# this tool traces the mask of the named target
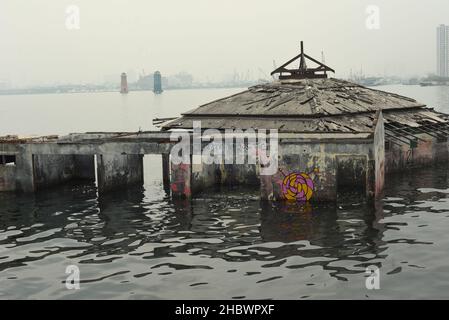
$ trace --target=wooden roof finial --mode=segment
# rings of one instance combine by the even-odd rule
[[[327,72],[329,71],[335,73],[334,70],[323,63],[305,54],[303,40],[300,44],[301,50],[300,54],[291,59],[278,68],[274,70],[271,74],[272,75],[279,73],[279,80],[288,79],[304,79],[311,78],[309,79],[318,78],[327,78]],[[299,69],[287,69],[287,66],[298,59],[300,60]],[[315,63],[319,66],[315,68],[308,68],[306,63],[306,59]],[[283,74],[287,72],[287,75]]]

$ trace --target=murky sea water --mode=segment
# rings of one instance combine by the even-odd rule
[[[174,201],[166,197],[162,186],[159,157],[145,157],[145,186],[99,196],[94,185],[73,183],[32,195],[0,194],[0,298],[41,299],[63,298],[68,299],[117,298],[132,299],[268,299],[324,299],[449,298],[449,169],[446,165],[388,177],[384,199],[373,208],[353,197],[344,198],[336,205],[297,205],[275,204],[259,201],[257,190],[242,188],[209,191],[193,201]],[[5,117],[30,110],[34,134],[54,128],[57,133],[64,132],[64,126],[58,126],[58,120],[72,105],[68,104],[39,114],[39,106],[23,106],[23,101],[50,101],[64,97],[56,96],[0,97],[0,133],[26,133],[26,122],[16,124]],[[125,98],[143,102],[139,105],[128,104],[117,106],[112,101],[123,98],[116,95],[93,96],[101,110],[113,109],[100,125],[107,130],[114,130],[114,115],[126,114],[128,118],[121,123],[119,130],[151,122],[144,117],[154,116],[153,105],[141,106],[148,96],[139,96]],[[164,112],[174,111],[175,115],[181,111],[187,100],[193,105],[228,94],[233,90],[213,90],[197,94],[193,92],[169,92],[162,98],[173,103],[173,110],[165,110],[172,105],[167,104]],[[438,110],[449,110],[449,98],[432,93],[435,88],[393,87],[386,89],[418,98],[422,101],[440,106]],[[79,266],[81,279],[80,290],[67,290],[65,269],[71,265]],[[365,284],[367,266],[380,267],[380,290],[367,290]],[[80,131],[88,130],[96,124],[89,121],[82,122]],[[84,96],[66,95],[69,101],[90,98]],[[132,108],[146,110],[142,116]]]

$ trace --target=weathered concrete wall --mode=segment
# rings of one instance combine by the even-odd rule
[[[16,155],[18,150],[14,145],[4,144],[0,144],[0,192],[11,191],[16,191],[16,163],[7,163],[14,159]]]
[[[369,187],[367,184],[369,172],[368,159],[367,155],[336,155],[337,175],[336,179],[337,187],[337,192],[344,192],[357,190],[358,192],[365,193]]]
[[[16,158],[15,174],[15,190],[22,192],[35,192],[37,189],[54,185],[64,182],[72,178],[74,165],[72,155],[61,155],[56,152],[54,155],[52,152],[44,153],[50,149],[44,144],[0,144],[0,152],[6,154],[15,154]],[[37,155],[32,152],[38,149],[40,151]]]
[[[183,163],[177,164],[171,162],[171,181],[170,185],[172,194],[172,197],[179,198],[186,198],[188,199],[192,197],[192,182],[191,184],[192,176],[192,165]]]
[[[220,183],[220,165],[213,164],[197,163],[193,163],[192,166],[191,185],[192,193],[193,195],[204,190],[214,186]],[[194,159],[194,157],[191,158]]]
[[[298,137],[295,142],[285,141],[294,138],[281,138],[279,153],[279,171],[273,176],[259,176],[260,169],[259,165],[230,165],[226,164],[202,165],[198,167],[185,164],[177,165],[170,164],[165,155],[164,183],[171,191],[174,196],[183,196],[189,198],[192,194],[216,184],[260,184],[262,199],[284,200],[292,184],[301,185],[305,198],[312,191],[310,200],[315,201],[335,200],[339,187],[355,181],[361,182],[366,178],[367,193],[371,195],[380,193],[384,184],[384,173],[428,165],[440,161],[447,161],[449,154],[448,141],[440,142],[424,134],[419,136],[426,141],[419,141],[416,149],[406,145],[391,144],[388,151],[384,151],[384,134],[383,121],[377,120],[374,137],[365,139],[358,137],[333,140],[333,137],[327,141]],[[16,154],[15,185],[17,190],[32,192],[39,188],[63,182],[76,177],[91,179],[94,175],[93,154],[102,154],[99,186],[102,191],[142,181],[141,155],[155,153],[168,155],[173,144],[143,141],[132,142],[123,137],[121,142],[89,143],[80,144],[67,142],[63,143],[7,144],[0,145],[0,154]],[[8,182],[13,172],[9,171],[2,176],[8,175]],[[15,184],[7,182],[9,189]],[[47,158],[51,155],[57,158]]]
[[[417,145],[415,148],[409,145],[399,143],[393,139],[389,138],[389,148],[385,152],[385,169],[386,173],[390,173],[404,171],[412,169],[436,164],[440,162],[446,162],[449,157],[449,153],[448,142],[446,141],[439,142],[438,139],[430,137],[429,135],[423,134],[415,135],[424,141],[418,140]]]
[[[260,180],[261,186],[261,198],[268,200],[286,200],[319,202],[324,201],[336,201],[338,184],[337,176],[346,174],[343,172],[339,174],[337,170],[345,170],[345,168],[352,168],[349,173],[354,176],[367,176],[363,172],[359,172],[361,164],[363,162],[363,171],[366,173],[368,160],[372,160],[374,155],[373,148],[373,142],[368,140],[362,140],[358,142],[344,143],[301,143],[281,144],[279,147],[279,170],[274,176],[261,176]],[[359,160],[348,163],[342,159],[351,159],[351,157]],[[360,159],[365,160],[360,163]]]
[[[0,165],[0,192],[9,191],[15,191],[16,189],[16,166],[14,165]]]
[[[259,173],[259,166],[257,162],[257,147],[248,147],[249,137],[245,137],[245,139],[240,138],[235,140],[235,143],[233,149],[232,154],[226,154],[226,150],[223,150],[223,159],[228,159],[217,168],[219,170],[220,182],[223,185],[240,185],[257,186],[260,184]],[[256,144],[255,135],[251,143]]]
[[[259,167],[257,163],[248,164],[248,140],[242,140],[231,150],[221,149],[221,162],[209,164],[202,160],[201,155],[193,155],[191,188],[192,187],[192,195],[214,186],[221,185],[233,186],[238,185],[259,186],[260,182],[259,175]],[[251,150],[256,161],[256,148]]]
[[[385,180],[385,140],[384,119],[381,111],[376,114],[377,118],[375,125],[376,125],[374,136],[374,159],[370,162],[369,169],[372,169],[374,165],[374,181],[372,181],[372,174],[369,170],[368,185],[368,196],[372,198],[380,198],[383,193],[384,184]]]
[[[238,164],[234,165],[230,164],[221,164],[217,169],[219,170],[220,182],[223,185],[250,185],[257,186],[261,183],[258,175],[258,166],[255,164]]]
[[[449,141],[438,141],[438,139],[434,139],[433,155],[435,163],[440,163],[444,162],[446,163],[449,159]]]
[[[163,142],[153,141],[145,141],[147,135],[143,134],[132,142],[124,141],[99,143],[79,143],[67,141],[60,143],[45,142],[39,143],[0,143],[0,154],[16,154],[15,190],[29,193],[34,192],[38,189],[66,181],[72,178],[95,179],[95,164],[93,158],[95,154],[103,154],[107,163],[111,158],[119,157],[124,153],[131,155],[135,155],[137,159],[145,154],[168,154],[172,147],[173,143],[165,143],[167,133],[159,133]],[[121,185],[120,181],[130,183],[143,181],[143,169],[136,169],[140,172],[135,173],[136,168],[128,170],[123,166],[117,165],[124,170],[119,170],[115,178],[112,172],[105,171],[103,182],[98,185],[105,191],[116,182]],[[61,156],[64,161],[52,167],[44,165],[44,161],[51,163],[55,160],[48,159],[47,155]],[[126,161],[130,168],[134,167],[141,168],[140,160],[134,161]],[[96,134],[82,134],[95,140]],[[127,177],[120,177],[123,171]],[[37,173],[34,167],[35,161],[37,165]],[[72,158],[71,164],[66,160]],[[73,139],[76,140],[76,134]]]
[[[116,155],[104,154],[102,155],[97,155],[97,165],[98,187],[100,193],[134,184],[139,184],[143,183],[143,155]]]
[[[68,181],[73,178],[75,169],[74,158],[72,155],[33,155],[34,182],[36,191],[37,190],[48,187],[57,185]]]
[[[16,156],[16,189],[19,191],[28,193],[36,191],[35,186],[34,179],[33,156],[29,146],[25,145],[20,145],[18,148],[19,150]]]

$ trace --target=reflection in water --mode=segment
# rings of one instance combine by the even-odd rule
[[[164,195],[161,181],[147,183],[144,188],[135,188],[98,197],[94,185],[67,185],[31,196],[0,194],[0,298],[198,298],[376,298],[447,297],[448,264],[445,254],[449,248],[449,242],[445,239],[449,225],[448,187],[448,167],[439,167],[393,177],[388,181],[385,200],[373,207],[362,202],[356,203],[353,198],[336,205],[302,205],[259,202],[256,191],[240,189],[207,194],[192,201],[174,201]],[[381,290],[375,292],[365,289],[365,268],[374,264],[382,269]],[[71,291],[65,288],[65,267],[71,264],[79,266],[81,273],[81,290]]]
[[[278,298],[294,299],[307,298],[449,298],[448,229],[449,231],[448,167],[431,168],[388,178],[385,199],[373,208],[351,196],[334,206],[302,206],[258,202],[258,191],[238,189],[206,194],[192,202],[173,201],[165,196],[160,176],[160,159],[149,158],[152,180],[144,182],[146,186],[98,197],[94,185],[68,185],[30,196],[0,193],[0,298],[156,298],[194,299],[199,298],[251,298],[255,299]],[[241,89],[166,91],[162,96],[143,91],[124,96],[114,93],[102,93],[7,96],[0,96],[0,107],[4,120],[0,127],[3,134],[49,134],[91,131],[131,131],[152,129],[151,119],[175,116],[199,105],[243,90]],[[415,98],[443,112],[449,113],[449,92],[446,87],[392,86],[376,88]],[[365,268],[372,265],[381,267],[380,291],[368,291],[365,286]],[[66,267],[73,264],[81,269],[81,289],[73,291],[65,289]],[[107,112],[109,121],[99,121]]]

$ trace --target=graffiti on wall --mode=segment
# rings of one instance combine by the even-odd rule
[[[284,174],[284,178],[282,182],[282,191],[283,195],[286,200],[293,201],[306,202],[310,200],[313,196],[315,188],[315,183],[311,177],[313,173],[317,173],[319,169],[315,169],[310,173],[299,172],[295,172],[288,174]]]
[[[174,195],[180,195],[186,197],[190,197],[192,193],[190,186],[190,177],[191,173],[190,169],[190,165],[182,163],[178,165],[174,165],[172,162],[171,172],[172,176],[171,190]]]

